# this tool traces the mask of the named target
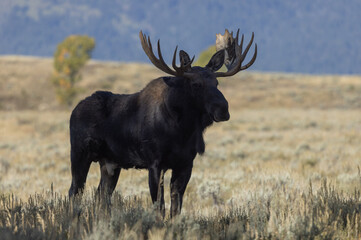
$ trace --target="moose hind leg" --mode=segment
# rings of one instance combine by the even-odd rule
[[[72,148],[71,155],[71,168],[72,180],[71,185],[69,191],[69,197],[70,197],[77,194],[82,192],[84,189],[85,184],[87,176],[91,163],[91,162],[84,154],[80,152],[75,152]]]

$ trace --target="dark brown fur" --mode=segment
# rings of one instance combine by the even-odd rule
[[[73,112],[70,120],[72,179],[69,195],[77,194],[84,186],[89,167],[92,162],[99,162],[101,169],[101,179],[98,190],[111,194],[115,188],[121,168],[144,168],[149,170],[149,186],[153,202],[159,201],[164,213],[164,207],[163,186],[160,187],[160,199],[157,200],[160,177],[162,172],[172,169],[171,188],[171,216],[180,212],[184,192],[190,177],[194,159],[197,153],[203,153],[205,149],[203,135],[204,129],[215,121],[224,121],[229,119],[228,104],[222,94],[217,88],[218,81],[213,75],[213,69],[217,69],[217,65],[210,68],[195,67],[190,70],[198,76],[193,79],[189,79],[182,77],[165,77],[153,80],[140,92],[128,95],[120,95],[107,92],[97,92],[80,102]],[[210,62],[220,62],[214,59]]]
[[[236,39],[231,38],[227,41],[230,45],[214,54],[206,67],[191,67],[192,61],[186,52],[180,50],[180,68],[175,65],[176,50],[173,59],[173,71],[168,67],[163,60],[158,42],[159,59],[153,53],[150,40],[140,32],[141,43],[144,50],[154,65],[163,71],[177,77],[164,77],[153,80],[140,92],[128,95],[121,95],[108,92],[97,92],[80,102],[73,111],[70,121],[71,159],[72,182],[69,191],[70,196],[76,194],[84,188],[85,182],[91,162],[99,162],[101,171],[101,179],[98,188],[99,192],[109,197],[116,186],[121,169],[136,168],[149,170],[149,184],[150,192],[153,203],[157,202],[164,217],[164,195],[163,176],[168,169],[172,170],[171,185],[171,216],[179,214],[181,210],[184,192],[190,178],[194,159],[197,153],[202,154],[205,150],[203,135],[204,130],[214,122],[225,121],[229,120],[228,103],[221,92],[217,89],[218,83],[216,77],[224,77],[231,76],[251,66],[257,57],[257,46],[251,61],[246,66],[241,65],[253,41],[254,36],[242,54],[243,35],[241,45],[238,45],[238,30]],[[227,58],[232,64],[229,70],[225,73],[216,72],[223,65],[226,51]],[[231,46],[235,47],[234,51],[228,51]],[[240,52],[235,55],[235,50]]]

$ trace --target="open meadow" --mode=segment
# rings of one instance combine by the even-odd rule
[[[153,210],[148,187],[148,172],[144,170],[122,170],[110,207],[93,196],[100,179],[99,165],[94,162],[87,178],[86,193],[82,200],[68,201],[67,194],[71,181],[70,167],[69,118],[72,109],[59,106],[55,98],[54,89],[49,79],[52,72],[52,60],[9,56],[0,59],[0,239],[150,239],[361,239],[361,76],[321,76],[274,73],[242,72],[228,79],[220,79],[220,88],[229,102],[231,118],[228,122],[214,124],[205,132],[206,152],[195,159],[192,176],[185,193],[182,214],[175,219],[169,219],[169,193],[170,171],[165,174],[166,217],[163,222]],[[90,61],[82,71],[82,80],[78,86],[78,101],[96,90],[107,90],[119,93],[131,93],[141,90],[150,80],[164,75],[151,65]]]

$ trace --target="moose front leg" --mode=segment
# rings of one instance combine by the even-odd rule
[[[182,206],[184,192],[191,176],[192,168],[193,167],[187,167],[189,168],[181,169],[175,169],[172,171],[171,184],[170,186],[171,190],[171,217],[173,217],[179,214],[180,214]]]
[[[165,170],[161,169],[157,167],[153,167],[149,168],[149,184],[150,192],[153,204],[158,204],[158,208],[161,213],[163,218],[165,217],[165,213],[164,194],[164,176]]]
[[[107,198],[109,201],[118,181],[119,176],[121,169],[114,164],[108,163],[106,163],[102,161],[100,161],[101,180],[100,181],[97,192],[102,196]]]

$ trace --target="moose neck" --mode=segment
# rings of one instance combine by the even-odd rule
[[[166,89],[164,102],[167,110],[174,120],[177,127],[182,129],[186,133],[190,134],[195,131],[202,132],[209,126],[214,122],[205,111],[205,109],[201,109],[196,102],[196,97],[192,96],[190,88],[187,82],[188,80],[184,78],[177,78],[164,78],[164,81],[167,85]]]
[[[213,121],[208,114],[203,111],[194,103],[195,99],[192,95],[186,79],[178,77],[163,77],[152,81],[142,90],[138,96],[140,102],[145,104],[141,104],[142,111],[146,112],[143,125],[151,124],[153,126],[157,128],[157,132],[162,132],[168,136],[168,139],[172,139],[182,144],[194,144],[196,151],[200,154],[204,152],[205,148],[203,137],[203,132],[205,128],[211,125]]]
[[[209,116],[199,109],[196,106],[194,97],[192,97],[186,83],[187,79],[177,79],[177,85],[173,85],[167,87],[164,102],[164,106],[167,113],[171,116],[173,129],[172,128],[171,132],[178,136],[176,138],[182,142],[193,145],[197,153],[203,154],[205,150],[205,145],[203,137],[203,133],[206,127],[212,124],[212,121]]]

